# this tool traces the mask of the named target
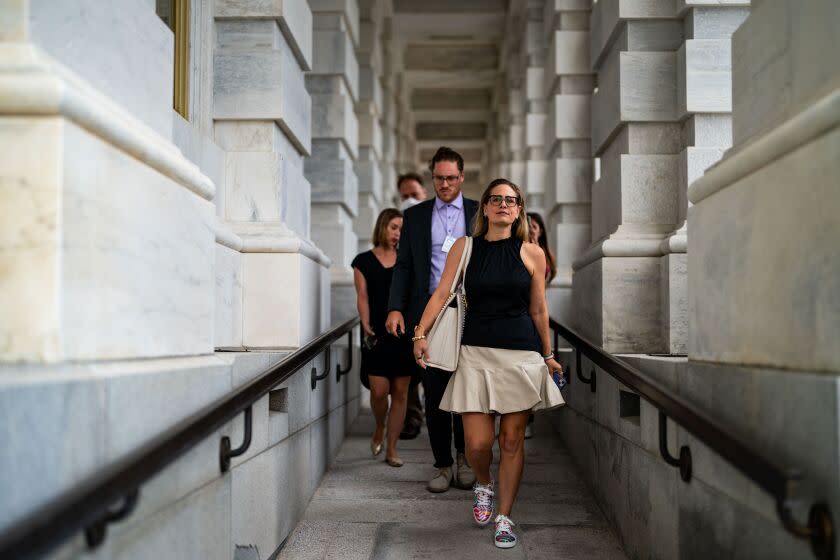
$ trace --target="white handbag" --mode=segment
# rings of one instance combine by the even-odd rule
[[[462,254],[450,289],[450,293],[429,332],[426,336],[427,344],[427,350],[424,359],[426,365],[447,371],[454,371],[457,367],[463,329],[466,316],[466,295],[464,287],[464,280],[472,249],[472,237],[467,236]],[[449,307],[454,298],[456,302],[456,307]]]

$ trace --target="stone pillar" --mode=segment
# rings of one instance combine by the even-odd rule
[[[592,97],[591,122],[592,154],[598,158],[600,173],[592,187],[592,244],[573,264],[573,319],[583,335],[612,352],[660,352],[664,350],[660,324],[660,242],[678,223],[677,189],[682,142],[676,96],[677,82],[677,51],[683,44],[682,22],[676,18],[674,3],[666,0],[642,3],[630,0],[594,3],[590,24],[590,56],[593,70],[597,73],[598,88]],[[558,125],[571,120],[557,118]]]
[[[0,27],[0,51],[3,55],[0,106],[0,302],[0,363],[62,364],[208,354],[213,352],[213,310],[214,184],[172,144],[173,41],[171,33],[148,2],[104,4],[93,1],[67,2],[5,2]],[[10,380],[26,371],[13,371]]]
[[[553,244],[557,261],[557,275],[547,293],[551,315],[564,322],[571,322],[572,265],[591,241],[590,198],[593,164],[591,153],[589,114],[594,80],[590,70],[589,53],[589,19],[591,2],[587,0],[566,1],[560,0],[547,0],[543,17],[544,33],[548,46],[541,89],[548,114],[545,131],[545,152],[547,158],[544,205],[549,242]]]
[[[312,98],[312,153],[305,163],[305,173],[312,185],[312,238],[329,256],[332,261],[330,272],[332,301],[336,308],[337,316],[346,316],[354,295],[351,262],[357,252],[358,244],[353,224],[358,208],[358,182],[355,167],[359,154],[359,119],[356,113],[356,104],[359,98],[359,65],[356,54],[359,44],[359,7],[356,0],[308,0],[313,14],[313,69],[306,77],[306,87]]]
[[[398,193],[394,192],[396,180],[400,173],[404,171],[398,167],[398,148],[400,131],[398,129],[397,101],[399,97],[399,90],[398,69],[401,63],[401,57],[394,52],[396,48],[396,42],[390,35],[389,23],[386,30],[385,44],[391,48],[385,48],[385,57],[386,71],[382,82],[383,90],[383,112],[381,121],[383,134],[383,156],[381,165],[383,184],[383,194],[386,202],[391,203],[398,199]]]
[[[677,111],[682,124],[683,148],[679,155],[678,226],[659,246],[663,254],[660,265],[661,291],[660,304],[663,351],[673,354],[685,354],[688,336],[687,247],[686,213],[688,206],[686,195],[688,185],[701,176],[702,172],[721,158],[725,149],[731,146],[731,36],[749,13],[748,2],[732,2],[726,5],[711,7],[702,2],[686,2],[683,11],[678,14],[682,19],[685,41],[677,52]]]
[[[522,99],[524,118],[523,138],[524,152],[524,166],[521,185],[526,191],[528,202],[528,210],[538,212],[545,217],[545,208],[544,199],[547,165],[545,146],[545,126],[547,121],[546,106],[543,89],[544,81],[544,64],[547,46],[543,32],[543,17],[545,0],[530,0],[526,3],[522,29],[523,33],[520,47],[519,60],[515,62],[524,69],[524,94]]]
[[[383,60],[384,70],[382,80],[382,111],[381,122],[383,137],[383,151],[381,165],[384,201],[389,204],[395,200],[394,184],[398,175],[396,164],[397,156],[397,141],[396,118],[394,107],[394,101],[398,84],[397,79],[402,61],[396,39],[392,34],[392,17],[385,17],[382,40],[383,44]]]
[[[311,150],[310,124],[311,102],[304,81],[304,73],[312,64],[312,17],[306,2],[298,0],[281,5],[255,5],[229,0],[216,2],[216,35],[213,72],[214,87],[213,104],[216,143],[225,151],[225,183],[217,204],[220,215],[234,233],[217,252],[222,282],[233,282],[232,293],[242,284],[242,346],[250,348],[284,348],[300,346],[325,328],[329,318],[328,302],[321,300],[326,293],[324,268],[330,261],[310,242],[309,204],[310,186],[304,175],[304,158]],[[220,343],[221,347],[238,346],[234,340]],[[238,318],[234,305],[231,321]]]
[[[686,391],[734,433],[781,464],[799,468],[806,479],[805,504],[826,499],[836,520],[840,511],[840,344],[840,302],[836,292],[840,275],[840,157],[840,59],[837,55],[836,22],[840,21],[840,4],[832,0],[815,0],[804,5],[793,2],[755,2],[748,18],[732,37],[732,101],[733,145],[721,161],[689,186],[688,230],[689,366]],[[724,492],[756,518],[773,518],[774,532],[754,531],[777,558],[809,557],[807,541],[794,539],[779,529],[771,503],[754,501],[755,488],[735,476],[719,477],[726,469],[714,455],[708,457],[705,497]],[[698,538],[697,557],[713,557],[719,550],[713,543]],[[711,533],[728,536],[734,528],[707,516]],[[691,506],[685,513],[696,519],[703,505]],[[799,521],[807,519],[807,509],[797,510]]]
[[[358,212],[355,222],[355,230],[358,240],[358,252],[371,248],[370,240],[373,226],[380,211],[384,207],[382,170],[383,154],[383,128],[381,120],[383,113],[383,94],[382,81],[385,67],[382,38],[385,16],[385,2],[381,0],[361,0],[360,46],[357,52],[360,67],[359,72],[360,76],[359,97],[356,110],[359,121],[359,157],[355,165],[359,188]],[[351,305],[348,310],[355,314],[355,305]]]

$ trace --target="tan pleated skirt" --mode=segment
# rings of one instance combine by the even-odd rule
[[[533,351],[500,349],[466,345],[461,346],[457,370],[450,379],[440,404],[442,410],[458,413],[475,412],[504,414],[527,410],[541,410],[555,408],[565,403],[560,391],[549,375],[548,369],[539,353]]]

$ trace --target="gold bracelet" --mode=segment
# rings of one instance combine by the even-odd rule
[[[419,336],[415,336],[411,338],[412,342],[417,342],[415,341],[426,339],[426,337],[425,335],[421,335]]]

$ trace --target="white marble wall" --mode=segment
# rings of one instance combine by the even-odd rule
[[[577,285],[589,277],[603,283],[596,289],[579,285],[573,290],[580,330],[612,351],[685,353],[688,330],[688,303],[686,275],[686,191],[689,183],[716,161],[730,144],[730,36],[747,15],[746,2],[727,2],[721,6],[700,2],[636,2],[627,0],[595,4],[586,34],[584,22],[575,17],[567,20],[569,26],[579,26],[581,30],[555,31],[555,44],[550,63],[571,73],[584,71],[572,56],[587,51],[592,67],[597,73],[597,87],[590,101],[585,95],[556,96],[551,122],[563,134],[591,132],[593,156],[597,157],[591,190],[591,244],[573,263]],[[635,305],[612,308],[584,297],[602,293],[623,293],[625,300],[641,286],[659,295],[654,306],[641,305],[641,301],[654,301],[653,296],[638,299]],[[556,173],[581,178],[590,173],[580,160],[553,167]],[[599,259],[639,258],[629,270],[599,263]],[[576,74],[569,87],[584,88],[594,83],[584,74]],[[615,323],[631,330],[612,340],[606,335]],[[579,116],[590,111],[590,123],[581,123]],[[598,267],[599,273],[582,271],[587,267]],[[656,258],[660,261],[658,269],[651,265]]]
[[[224,0],[216,5],[213,62],[213,100],[214,140],[224,152],[224,180],[217,197],[217,213],[221,221],[218,252],[226,269],[218,268],[217,281],[220,312],[241,322],[235,328],[216,321],[224,335],[217,336],[218,347],[264,349],[297,347],[316,335],[321,326],[322,303],[319,289],[328,259],[310,242],[312,186],[305,174],[305,159],[313,150],[312,133],[316,125],[312,112],[312,99],[305,86],[304,72],[316,64],[313,49],[313,16],[305,0],[280,4]],[[279,300],[275,288],[280,284],[287,288]]]
[[[391,204],[385,197],[385,191],[393,191],[394,185],[383,183],[384,138],[386,134],[383,124],[383,91],[382,80],[385,74],[385,60],[383,40],[386,2],[382,0],[363,0],[360,4],[361,13],[360,32],[360,44],[357,53],[359,64],[359,98],[355,108],[359,123],[359,154],[354,166],[358,184],[358,201],[354,229],[357,239],[357,251],[361,252],[370,248],[372,230],[381,209]],[[335,318],[348,317],[356,314],[354,297],[342,302],[342,309],[333,309]]]
[[[748,364],[836,374],[840,366],[837,345],[831,342],[838,334],[836,303],[830,287],[837,272],[837,179],[840,174],[836,153],[838,133],[837,100],[840,93],[836,56],[831,50],[821,48],[832,41],[827,28],[811,28],[810,23],[829,20],[838,14],[837,4],[829,1],[815,1],[804,14],[795,15],[786,4],[761,3],[754,7],[748,19],[733,35],[733,98],[734,146],[722,160],[689,186],[689,294],[692,331],[689,340],[689,358],[721,364]],[[792,98],[780,97],[774,87],[758,91],[744,82],[749,71],[767,59],[771,44],[779,56],[777,68],[787,71],[807,53],[809,70],[802,69],[802,80],[789,83],[790,91],[797,91],[796,112]]]
[[[360,68],[356,53],[360,46],[360,23],[359,6],[356,0],[310,0],[314,23],[313,69],[306,77],[306,87],[312,98],[312,154],[305,162],[305,174],[312,185],[312,238],[329,256],[332,262],[330,274],[332,298],[338,304],[349,300],[348,294],[353,290],[350,263],[358,250],[357,237],[353,229],[353,221],[358,212],[359,188],[355,164],[359,157],[360,119],[356,112],[360,93]],[[365,123],[363,111],[363,121],[368,127],[366,141],[371,143],[374,133],[369,113]],[[370,84],[366,83],[365,93],[369,92]]]
[[[631,59],[610,62],[608,53],[595,60],[601,65],[592,132],[600,151],[602,176],[593,190],[593,236],[607,236],[594,262],[575,271],[575,297],[591,304],[580,306],[581,324],[597,324],[604,337],[618,348],[630,346],[638,325],[628,322],[643,307],[660,311],[664,351],[687,350],[689,359],[624,357],[778,465],[802,471],[804,480],[796,520],[805,523],[809,506],[824,500],[835,515],[840,508],[838,393],[840,370],[838,307],[831,291],[838,275],[838,188],[840,181],[840,78],[833,26],[817,23],[839,21],[838,3],[819,0],[811,3],[755,2],[748,10],[744,2],[679,2],[676,15],[652,2],[600,2],[600,16],[593,16],[593,34],[637,45],[651,68],[673,77],[675,125],[644,122],[643,100],[655,92],[640,85],[622,93],[625,72],[639,68]],[[673,558],[749,557],[774,558],[812,558],[807,539],[798,539],[782,528],[773,498],[682,429],[668,426],[671,451],[689,445],[693,459],[691,484],[684,484],[656,456],[656,411],[642,402],[641,416],[633,421],[616,417],[616,392],[626,390],[599,370],[597,394],[573,383],[568,407],[558,415],[561,431],[630,556]],[[631,187],[648,172],[646,183],[659,187],[667,169],[667,183],[676,185],[673,202]],[[615,21],[635,9],[635,17],[656,17],[642,34],[627,26],[614,35]],[[666,70],[666,44],[677,30],[666,23],[676,17],[685,36],[674,50],[675,71]],[[671,233],[656,229],[673,211],[676,219]],[[624,113],[636,119],[616,128]],[[647,242],[662,231],[658,249]],[[645,280],[659,274],[659,289]],[[619,90],[604,88],[618,79]]]
[[[548,117],[545,128],[546,176],[544,214],[550,242],[554,248],[557,261],[557,275],[548,293],[552,316],[564,322],[571,321],[572,263],[591,242],[590,196],[593,173],[593,164],[590,145],[590,100],[594,82],[589,63],[589,26],[590,2],[585,0],[573,2],[550,0],[545,2],[542,32],[548,45],[545,60],[541,93],[545,101]]]
[[[311,12],[306,1],[195,0],[191,3],[189,120],[172,112],[173,36],[155,13],[155,1],[97,3],[32,0],[4,4],[0,25],[0,207],[0,298],[0,433],[3,440],[0,530],[277,363],[284,354],[266,352],[214,353],[214,349],[297,348],[323,332],[330,324],[329,260],[310,240],[310,184],[303,174],[304,158],[311,150],[311,106],[303,75],[313,64]],[[137,509],[126,521],[109,527],[109,540],[96,552],[86,552],[81,534],[67,543],[55,557],[126,558],[230,558],[235,545],[258,545],[264,558],[270,556],[294,527],[358,409],[358,381],[354,373],[337,384],[333,376],[311,391],[307,366],[281,388],[288,390],[287,411],[269,411],[267,397],[254,405],[254,441],[246,457],[235,460],[231,474],[219,475],[218,437],[241,438],[241,418],[225,426],[143,487]],[[345,364],[344,353],[335,348],[336,359]]]
[[[220,474],[218,459],[220,437],[228,435],[236,446],[242,439],[242,416],[230,421],[142,487],[136,509],[126,520],[109,525],[107,538],[100,548],[88,552],[81,532],[68,541],[50,558],[206,558],[231,559],[235,546],[256,546],[261,557],[269,557],[293,530],[358,411],[360,390],[357,369],[337,383],[333,374],[312,390],[310,386],[310,367],[323,368],[321,356],[276,389],[286,391],[285,410],[270,410],[268,396],[254,403],[252,443],[245,455],[233,459],[229,474]],[[6,444],[0,452],[0,466],[5,474],[0,483],[4,506],[0,512],[0,530],[97,471],[278,363],[286,354],[261,352],[227,353],[210,356],[99,364],[80,364],[29,368],[26,377],[12,378],[13,366],[0,366],[0,430]],[[346,365],[346,352],[334,348],[333,361]]]
[[[210,353],[213,348],[213,243],[214,237],[213,182],[172,145],[171,91],[160,92],[155,80],[172,72],[172,63],[164,58],[158,71],[140,64],[141,59],[155,60],[160,44],[172,45],[160,20],[150,19],[148,29],[137,28],[116,47],[131,51],[121,61],[151,82],[145,93],[123,91],[119,83],[103,94],[91,84],[94,73],[107,71],[109,62],[92,57],[71,70],[53,55],[57,45],[41,39],[84,33],[93,22],[72,11],[53,10],[40,3],[3,21],[24,30],[14,43],[0,43],[6,80],[0,128],[2,140],[0,203],[3,270],[11,271],[0,280],[0,341],[0,362],[50,362],[130,359]],[[165,125],[156,117],[162,107],[168,111]],[[147,17],[157,19],[152,6]]]
[[[677,196],[678,227],[659,245],[662,251],[660,285],[661,294],[660,303],[662,337],[665,352],[685,354],[688,337],[687,248],[686,214],[688,209],[687,192],[688,186],[720,158],[731,145],[731,36],[749,14],[747,3],[731,2],[724,6],[694,5],[688,2],[681,14],[686,41],[677,52],[677,108],[682,125],[682,150],[679,155],[679,182]]]
[[[589,51],[591,67],[597,74],[597,89],[591,97],[591,146],[598,172],[591,189],[592,244],[574,263],[573,289],[576,324],[586,336],[613,352],[663,352],[659,258],[661,241],[678,223],[679,154],[682,148],[677,101],[677,50],[683,45],[683,27],[673,3],[664,0],[642,3],[629,1],[601,2],[594,4],[590,20]],[[601,284],[596,287],[582,284],[595,281]]]
[[[28,0],[22,3],[28,6],[28,40],[42,49],[167,140],[172,136],[173,46],[173,35],[149,3],[132,0],[115,0],[105,3],[94,0],[81,0],[70,2],[51,0]]]

